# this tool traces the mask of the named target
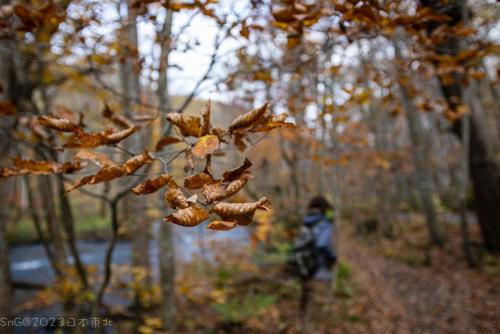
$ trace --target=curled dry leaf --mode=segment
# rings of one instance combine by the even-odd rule
[[[79,129],[78,125],[65,118],[57,118],[49,116],[38,116],[37,119],[38,123],[43,126],[56,130],[63,132],[75,132]]]
[[[265,104],[248,112],[244,114],[239,116],[233,120],[229,128],[230,131],[232,132],[243,129],[248,128],[259,122],[263,116],[264,116],[268,109],[268,103],[266,102]]]
[[[228,184],[225,190],[225,194],[224,198],[228,198],[233,195],[235,194],[244,187],[247,182],[253,177],[249,171],[246,171],[240,175],[239,178],[233,181]]]
[[[127,175],[126,171],[124,167],[120,165],[109,165],[111,166],[106,166],[102,168],[94,175],[90,175],[81,179],[81,180],[66,192],[70,192],[84,185],[89,184],[95,184],[110,181],[117,178]]]
[[[215,180],[205,184],[203,187],[202,193],[205,197],[206,198],[208,203],[211,203],[215,201],[224,199],[226,195],[225,186],[221,180]]]
[[[12,158],[15,167],[5,167],[0,169],[0,178],[24,175],[30,174],[41,175],[45,175],[59,173],[72,173],[83,168],[84,166],[81,161],[68,162],[61,164],[51,161],[38,161],[21,159],[16,157],[17,158]]]
[[[220,142],[226,142],[223,137],[227,133],[226,129],[219,127],[217,127],[212,129],[212,133],[217,136]]]
[[[176,137],[170,136],[164,136],[157,142],[155,147],[155,151],[160,151],[166,146],[177,143],[181,142],[182,140]]]
[[[290,123],[285,121],[287,116],[286,114],[282,114],[280,115],[273,115],[265,117],[264,119],[249,130],[251,132],[266,132],[276,128],[284,127],[289,128],[295,128],[296,126],[292,123]]]
[[[77,160],[73,162],[66,162],[61,165],[59,170],[61,173],[70,174],[76,171],[81,170],[84,166],[85,168],[85,164],[80,161],[81,160]]]
[[[192,151],[193,150],[189,149],[185,151],[185,161],[184,172],[187,173],[191,173],[194,169],[194,163]]]
[[[120,142],[131,135],[139,130],[141,128],[138,126],[134,126],[124,130],[116,132],[113,133],[105,136],[103,142],[103,144],[109,144],[107,145],[115,144]]]
[[[40,161],[26,160],[15,156],[12,160],[15,166],[20,169],[24,169],[30,171],[34,174],[50,174],[56,172],[58,168],[58,164],[52,161]]]
[[[131,175],[138,169],[146,164],[151,162],[152,158],[146,150],[140,155],[134,156],[128,160],[122,165],[111,164],[103,167],[94,175],[92,175],[85,177],[76,183],[73,188],[69,189],[67,192],[72,191],[84,185],[91,184],[95,184],[110,181],[116,178],[122,177],[126,175]]]
[[[238,149],[241,152],[245,151],[248,145],[246,138],[243,134],[239,133],[235,133],[234,138],[234,144]]]
[[[202,187],[206,184],[212,181],[213,179],[210,175],[204,172],[203,172],[185,178],[184,181],[184,187],[188,189],[198,189]]]
[[[187,227],[193,227],[198,225],[209,217],[208,212],[204,209],[195,205],[193,205],[186,208],[175,211],[173,214],[168,216],[164,218],[164,221],[171,222],[175,224]]]
[[[237,223],[240,225],[247,225],[251,223],[255,212],[258,209],[267,209],[264,205],[270,202],[266,196],[256,202],[250,203],[230,203],[220,202],[214,205],[210,212],[216,213],[218,215],[225,221],[232,221]]]
[[[170,181],[169,182],[169,188],[165,195],[165,200],[170,207],[174,209],[179,208],[183,209],[189,207],[189,203],[181,188],[175,183],[176,182],[172,180]]]
[[[251,161],[247,158],[245,158],[244,162],[239,166],[230,170],[224,172],[222,176],[224,181],[231,181],[237,178],[244,172],[249,168],[253,165],[252,164]]]
[[[116,115],[115,111],[110,108],[106,102],[102,113],[103,117],[108,119],[112,121],[115,125],[122,127],[126,129],[134,127],[134,124],[129,120],[125,117],[120,115]]]
[[[107,156],[101,153],[100,153],[86,149],[81,149],[75,156],[75,158],[85,160],[89,160],[93,162],[101,167],[102,167],[114,164],[113,163]]]
[[[149,179],[139,184],[131,190],[136,195],[140,195],[149,194],[155,192],[166,185],[172,180],[172,176],[168,174],[163,174],[153,179]]]
[[[168,113],[166,117],[169,122],[177,126],[183,136],[190,136],[199,137],[201,134],[201,122],[199,117],[183,115],[178,113]]]
[[[152,163],[150,162],[154,161],[146,149],[142,154],[138,155],[135,156],[127,160],[123,165],[127,174],[129,175],[133,174],[136,170],[147,164]]]
[[[86,133],[82,131],[78,131],[78,132],[74,134],[67,138],[65,143],[62,147],[69,148],[89,148],[96,147],[102,145],[105,137],[105,132],[93,133]]]
[[[112,129],[107,129],[100,132],[86,133],[80,130],[75,132],[74,134],[67,138],[66,142],[62,147],[71,148],[88,148],[97,147],[103,145],[111,145],[116,144],[128,137],[139,130],[141,128],[139,126],[135,126],[131,128],[116,132]]]
[[[208,203],[211,203],[215,201],[226,199],[235,194],[244,187],[244,186],[252,177],[251,173],[248,170],[253,164],[246,158],[243,164],[231,170],[224,172],[222,176],[222,180],[214,180],[203,185],[202,193],[206,198]]]
[[[198,139],[192,150],[192,153],[196,156],[203,158],[208,154],[210,154],[214,152],[219,146],[219,141],[217,136],[215,135],[206,135]]]
[[[207,227],[207,229],[215,230],[220,231],[225,231],[230,230],[237,226],[238,225],[234,222],[223,221],[219,220],[215,220],[215,221],[210,222]]]
[[[202,116],[203,122],[202,128],[201,131],[201,135],[204,136],[210,133],[211,127],[210,119],[211,111],[211,102],[209,99],[205,107],[200,112]]]

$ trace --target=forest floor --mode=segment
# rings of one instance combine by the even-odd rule
[[[330,293],[329,286],[319,282],[314,283],[308,308],[306,326],[303,321],[304,315],[299,310],[300,283],[285,272],[286,246],[278,244],[264,246],[275,251],[270,253],[244,245],[233,238],[206,242],[210,256],[206,258],[199,254],[187,263],[179,260],[176,287],[178,300],[176,322],[178,333],[244,333],[248,334],[343,333],[468,333],[500,334],[500,255],[488,253],[479,247],[479,232],[476,224],[471,225],[471,238],[475,245],[474,250],[480,261],[476,268],[468,267],[463,254],[459,224],[446,224],[447,241],[444,248],[429,248],[425,224],[420,216],[402,216],[400,221],[394,224],[395,238],[389,239],[375,233],[359,235],[351,222],[343,222],[337,229],[340,261],[336,267],[335,294]],[[122,280],[130,275],[125,267],[123,272],[116,268],[118,273],[112,281],[111,290],[123,295],[124,300],[130,300],[134,289],[141,294],[146,309],[140,314],[140,321],[131,320],[132,314],[121,305],[114,314],[128,314],[128,320],[117,318],[114,327],[116,333],[163,333],[158,311],[160,291],[156,284],[152,290],[146,290],[140,280],[132,284]],[[41,297],[57,294],[57,288],[42,292]],[[53,296],[51,302],[58,298]]]
[[[255,262],[236,252],[232,260],[225,259],[214,268],[210,288],[203,294],[200,282],[190,285],[189,278],[195,276],[192,271],[183,271],[184,293],[180,302],[180,319],[191,319],[179,325],[182,332],[190,333],[208,331],[218,333],[432,333],[500,333],[500,256],[482,252],[480,265],[476,268],[468,268],[463,255],[459,225],[446,226],[448,240],[444,249],[428,248],[425,226],[418,217],[413,223],[404,222],[397,227],[398,233],[393,240],[374,235],[360,236],[355,233],[353,228],[340,226],[339,252],[341,259],[337,268],[337,278],[335,295],[331,304],[327,285],[315,283],[311,302],[308,309],[309,319],[304,330],[298,306],[300,287],[297,281],[287,277],[277,265],[255,266]],[[477,226],[471,226],[473,239],[479,239]]]
[[[426,236],[421,226],[416,224],[405,231],[405,239],[400,238],[396,241],[386,240],[376,242],[356,237],[349,233],[341,238],[341,253],[352,268],[352,281],[355,291],[349,312],[354,312],[361,321],[348,324],[344,323],[332,332],[387,333],[498,333],[500,329],[500,277],[498,257],[491,255],[482,255],[482,260],[479,267],[474,269],[467,267],[461,247],[461,237],[457,226],[451,226],[447,229],[448,241],[444,249],[432,249],[426,252]]]

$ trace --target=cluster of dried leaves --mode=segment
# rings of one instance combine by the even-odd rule
[[[205,169],[201,172],[185,177],[183,187],[179,186],[173,179],[171,175],[165,174],[153,179],[149,179],[135,187],[132,191],[137,195],[148,194],[167,186],[165,201],[175,211],[163,220],[179,225],[192,227],[197,225],[209,218],[210,214],[217,215],[217,219],[211,221],[207,228],[215,230],[229,230],[239,225],[246,225],[251,224],[256,209],[266,209],[265,205],[270,201],[266,196],[255,202],[247,203],[232,203],[224,201],[240,191],[253,176],[250,172],[251,162],[247,159],[239,166],[231,170],[225,171],[219,179],[215,178],[212,173],[211,166],[212,154],[218,150],[221,143],[229,143],[231,139],[241,151],[247,147],[246,138],[250,133],[259,132],[266,132],[278,127],[293,127],[294,125],[285,121],[286,115],[275,116],[269,114],[268,103],[235,118],[227,129],[211,127],[210,118],[211,110],[209,102],[201,112],[201,117],[191,116],[173,113],[167,114],[167,120],[177,128],[183,137],[197,137],[196,142],[188,147],[186,151],[187,162],[186,171],[194,171],[193,156],[206,160]],[[156,145],[156,150],[160,150],[169,145],[185,140],[177,137],[167,136],[160,139]],[[185,193],[198,191],[188,198]]]
[[[114,146],[141,129],[130,120],[116,113],[106,105],[101,116],[117,127],[108,127],[98,132],[88,132],[81,116],[77,123],[68,118],[44,115],[33,118],[30,122],[34,137],[48,145],[56,146],[53,134],[46,131],[48,129],[56,131],[62,143],[60,149],[79,149],[72,161],[62,164],[51,161],[36,161],[13,158],[14,166],[1,168],[0,177],[35,174],[71,173],[86,167],[85,161],[90,161],[100,167],[95,173],[84,177],[77,182],[68,192],[84,186],[106,182],[134,174],[138,169],[157,160],[167,164],[160,157],[158,152],[175,143],[185,143],[186,147],[180,153],[184,152],[186,159],[185,176],[182,187],[178,185],[170,174],[166,173],[154,178],[148,179],[134,187],[131,191],[136,195],[151,194],[166,186],[165,201],[174,212],[163,220],[176,224],[190,227],[195,226],[209,218],[210,214],[217,217],[207,226],[211,230],[229,230],[238,225],[247,225],[251,223],[256,210],[265,208],[269,201],[266,196],[253,203],[233,203],[225,201],[241,190],[252,177],[249,169],[252,165],[248,158],[237,168],[223,172],[220,178],[213,177],[211,165],[212,156],[219,152],[221,143],[230,144],[232,140],[241,151],[247,147],[247,136],[252,133],[269,131],[279,127],[294,127],[294,125],[285,121],[286,115],[271,115],[267,103],[235,118],[227,129],[213,127],[210,121],[211,107],[209,102],[201,112],[201,117],[172,113],[166,115],[167,120],[177,128],[180,136],[165,136],[159,139],[155,146],[156,155],[145,150],[122,163],[115,163],[106,155],[91,149],[105,145]],[[195,158],[206,161],[203,172],[194,173]],[[195,141],[188,142],[188,137],[194,137]]]

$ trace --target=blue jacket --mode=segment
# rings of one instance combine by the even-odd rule
[[[337,258],[336,253],[333,247],[332,237],[333,235],[333,226],[329,219],[323,215],[319,213],[314,212],[312,213],[308,213],[304,218],[304,225],[311,228],[312,226],[312,229],[315,241],[315,245],[320,254],[320,265],[329,267],[331,264],[335,263]]]

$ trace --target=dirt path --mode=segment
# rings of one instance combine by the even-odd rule
[[[360,317],[367,320],[360,325],[373,333],[500,333],[500,294],[498,280],[486,280],[475,272],[466,268],[455,268],[445,261],[433,263],[433,267],[414,267],[376,254],[372,250],[360,245],[353,239],[343,241],[341,250],[352,268],[353,275],[352,279],[355,286],[354,305],[359,308]]]

